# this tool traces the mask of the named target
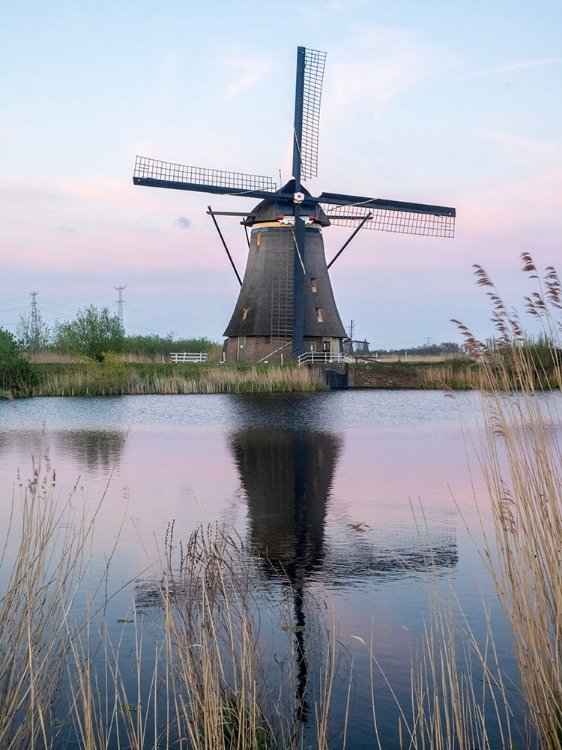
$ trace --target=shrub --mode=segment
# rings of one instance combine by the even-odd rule
[[[147,335],[128,336],[124,341],[123,350],[128,353],[141,356],[152,357],[168,357],[171,351],[202,352],[209,352],[216,348],[220,350],[220,344],[211,341],[205,337],[175,340],[173,332],[165,336],[155,335],[157,334]]]
[[[26,351],[35,352],[46,349],[51,345],[52,339],[52,331],[42,317],[39,311],[34,312],[23,315],[20,315],[20,320],[17,327],[17,335]]]
[[[78,312],[76,319],[68,323],[58,323],[55,332],[55,346],[64,352],[86,356],[101,362],[106,352],[120,352],[123,348],[125,337],[123,326],[117,315],[112,314],[107,307],[97,308],[92,305]]]
[[[0,328],[0,393],[14,397],[31,395],[31,390],[37,379],[36,371],[27,359],[23,356],[21,342],[17,341],[11,333],[4,329]]]

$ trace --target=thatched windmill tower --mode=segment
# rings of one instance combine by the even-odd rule
[[[233,266],[241,285],[239,297],[226,331],[225,355],[227,361],[270,361],[291,355],[295,358],[307,352],[325,352],[333,357],[340,355],[346,333],[341,321],[332,291],[328,269],[338,255],[327,265],[321,231],[331,224],[351,226],[354,230],[345,247],[361,227],[386,231],[435,236],[453,237],[455,208],[445,207],[323,192],[315,198],[304,187],[302,181],[317,176],[318,130],[325,52],[298,47],[297,62],[292,172],[294,177],[280,189],[267,177],[184,166],[137,156],[133,182],[138,185],[242,196],[262,201],[250,211],[243,213],[209,211],[215,222],[218,215],[238,215],[250,230],[248,259],[243,282]]]

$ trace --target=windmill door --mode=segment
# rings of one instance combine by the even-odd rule
[[[241,362],[245,361],[245,357],[246,337],[242,336],[238,338],[238,348],[237,361]]]

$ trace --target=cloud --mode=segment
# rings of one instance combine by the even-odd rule
[[[430,45],[418,34],[412,31],[383,27],[364,26],[333,51],[330,51],[330,68],[325,84],[327,96],[323,97],[323,109],[327,116],[334,120],[346,120],[366,118],[372,122],[392,100],[403,92],[416,86],[457,66],[458,62],[455,56],[446,48]]]
[[[235,98],[247,89],[252,87],[259,82],[269,76],[274,67],[271,61],[262,58],[258,59],[246,57],[240,58],[234,59],[229,59],[225,60],[225,67],[234,74],[234,78],[224,91],[223,96],[224,100],[230,100]]]
[[[529,61],[516,61],[492,68],[473,72],[468,74],[463,78],[468,79],[478,77],[493,75],[500,73],[516,71],[531,68],[541,67],[558,64],[562,63],[562,57],[550,57],[552,58],[547,58]]]
[[[298,12],[309,22],[318,24],[319,19],[330,18],[348,14],[361,10],[370,4],[370,0],[332,0],[328,2],[325,0],[319,0],[315,2],[308,1],[299,5]]]
[[[176,220],[175,225],[183,229],[187,229],[192,225],[192,221],[186,217],[185,216],[181,216]]]

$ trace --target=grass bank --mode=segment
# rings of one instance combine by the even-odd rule
[[[127,356],[107,354],[104,363],[86,359],[55,362],[36,362],[32,364],[25,382],[4,390],[4,396],[104,396],[108,395],[197,394],[287,392],[307,392],[328,390],[323,374],[319,368],[298,367],[294,365],[196,363],[176,364],[153,362],[133,362]],[[486,379],[490,366],[502,375],[504,389],[520,389],[525,387],[511,357],[504,351],[480,351],[472,358],[455,358],[434,362],[361,363],[348,365],[350,388],[479,390],[488,388]],[[547,345],[530,342],[521,348],[521,354],[527,357],[535,388],[560,388],[558,359],[553,360]]]
[[[66,364],[37,364],[38,382],[32,387],[32,396],[95,396],[118,395],[182,394],[254,393],[273,392],[307,392],[327,389],[321,374],[312,370],[290,366],[259,365],[189,364],[158,364],[125,362],[115,356],[108,356],[104,362],[85,361]]]
[[[474,361],[464,358],[459,358],[435,362],[398,362],[388,363],[382,362],[353,365],[355,387],[366,388],[418,389],[445,389],[462,390],[479,388],[481,383],[478,365]]]
[[[308,392],[328,390],[323,374],[319,368],[298,367],[293,365],[223,364],[202,363],[196,364],[147,363],[131,362],[109,355],[103,363],[91,361],[34,364],[34,379],[24,395],[41,396],[82,396],[176,394],[194,394],[288,392]],[[381,363],[349,365],[350,382],[354,388],[479,390],[486,387],[483,363],[465,359],[434,363]],[[535,382],[554,387],[558,386],[557,377],[551,373],[536,372]],[[517,377],[504,370],[506,388],[518,385]]]
[[[360,364],[354,366],[356,387],[371,388],[417,389],[474,390],[486,391],[500,387],[505,391],[523,391],[529,387],[538,390],[552,390],[560,388],[562,381],[560,377],[562,352],[539,336],[537,341],[530,339],[518,342],[516,353],[509,347],[498,345],[496,341],[493,347],[483,344],[477,351],[473,349],[473,357],[453,358],[438,362],[408,362]],[[525,372],[520,366],[525,361]],[[492,373],[495,381],[489,380]]]

